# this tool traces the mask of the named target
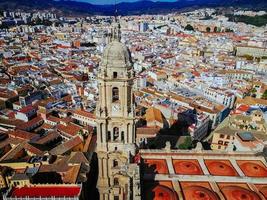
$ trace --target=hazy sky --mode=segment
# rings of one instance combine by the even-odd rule
[[[114,4],[115,0],[76,0],[76,1],[80,1],[87,2],[95,4]],[[139,0],[116,0],[118,2],[134,2]],[[178,1],[176,0],[152,0],[155,1],[162,1],[169,2]]]

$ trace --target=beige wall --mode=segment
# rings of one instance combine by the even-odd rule
[[[214,133],[213,136],[212,140],[211,149],[216,150],[222,150],[226,149],[229,143],[234,141],[234,136],[230,135],[223,134],[219,133]]]

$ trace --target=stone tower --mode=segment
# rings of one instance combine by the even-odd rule
[[[136,149],[135,142],[135,114],[132,89],[133,81],[132,82],[133,75],[131,58],[128,49],[120,41],[120,26],[117,22],[113,27],[112,34],[111,43],[108,44],[104,51],[98,74],[99,94],[99,99],[96,110],[97,132],[97,149],[99,173],[97,186],[100,194],[100,200],[113,200],[140,199],[139,180],[140,182],[139,169],[137,165],[132,163],[133,157],[135,154]]]

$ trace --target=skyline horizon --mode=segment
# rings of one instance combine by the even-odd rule
[[[113,5],[116,3],[114,2],[119,3],[124,3],[122,2],[131,3],[141,1],[143,0],[72,0],[74,1],[81,2],[90,3],[96,5]],[[146,1],[161,2],[175,2],[178,0],[148,0]]]

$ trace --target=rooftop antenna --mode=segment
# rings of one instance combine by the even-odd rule
[[[118,13],[117,4],[117,0],[115,0],[115,6],[114,4],[115,8],[115,14],[114,12],[115,18],[115,22],[117,22]]]

